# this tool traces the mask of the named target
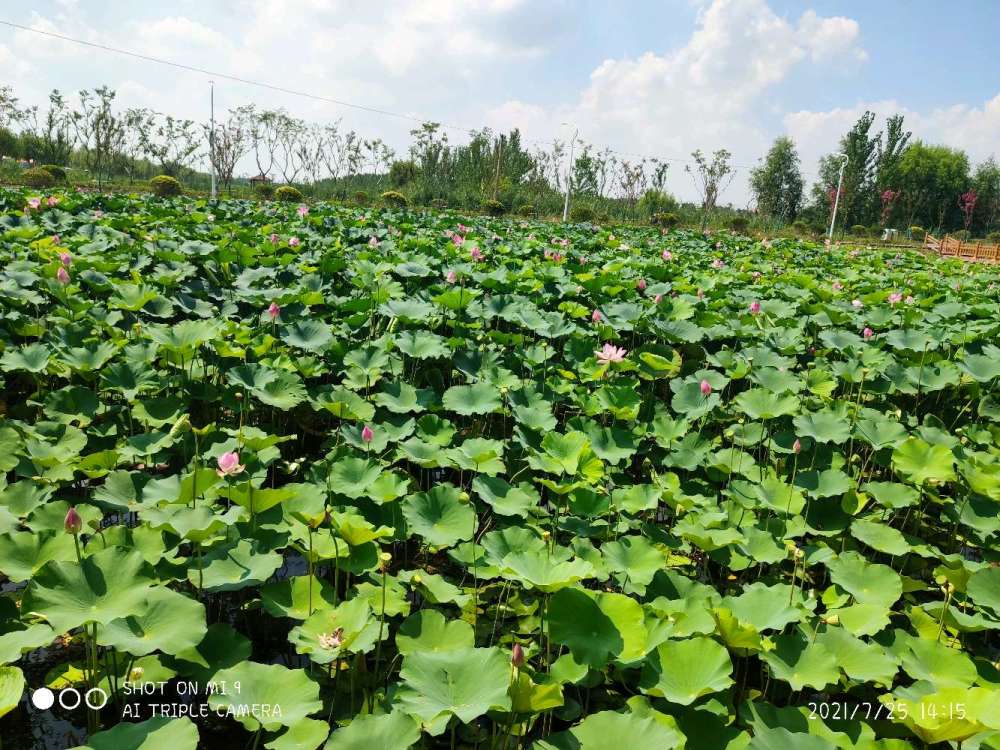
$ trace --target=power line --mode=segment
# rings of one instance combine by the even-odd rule
[[[350,102],[308,92],[199,67],[85,40],[0,19],[0,25],[80,45],[200,74],[296,96],[371,113],[422,124],[433,122],[443,128],[474,136],[480,131],[476,129],[439,122],[432,119]],[[688,159],[621,151],[606,145],[601,148],[618,156],[629,156],[643,159],[692,165],[697,163]],[[526,143],[546,146],[553,142],[536,139],[525,139]],[[756,165],[732,164],[735,170],[752,170]],[[593,146],[602,146],[594,142]]]

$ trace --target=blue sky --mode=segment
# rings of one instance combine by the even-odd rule
[[[630,160],[642,155],[688,159],[692,149],[730,148],[738,165],[755,164],[775,136],[788,133],[797,142],[806,175],[866,107],[883,116],[902,111],[915,137],[965,148],[976,162],[995,152],[1000,141],[1000,64],[995,55],[1000,3],[987,1],[947,4],[927,0],[866,2],[822,0],[663,0],[659,2],[578,0],[388,0],[378,3],[349,0],[265,0],[129,2],[122,0],[43,0],[3,7],[0,19],[341,99],[469,127],[520,128],[537,143],[568,136],[572,122],[586,141],[615,148]],[[117,89],[122,106],[142,106],[202,120],[207,102],[205,76],[164,68],[0,27],[0,62],[6,82],[26,101],[41,102],[50,88],[72,91],[105,83]],[[411,123],[220,81],[216,100],[220,110],[248,102],[283,108],[311,121],[341,121],[366,137],[380,137],[404,152]],[[669,188],[690,198],[693,187],[679,160],[670,171]],[[747,201],[744,167],[722,199],[738,204]]]

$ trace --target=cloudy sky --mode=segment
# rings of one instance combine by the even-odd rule
[[[776,135],[788,134],[797,142],[807,177],[815,174],[816,161],[867,107],[882,115],[903,112],[914,137],[964,148],[976,162],[1000,151],[1000,63],[995,54],[1000,2],[979,0],[956,4],[925,0],[620,0],[427,0],[360,2],[353,0],[164,0],[152,4],[121,0],[38,0],[0,6],[2,20],[332,98],[463,127],[521,128],[528,140],[569,136],[573,123],[584,140],[630,154],[675,159],[668,186],[681,197],[693,197],[693,187],[682,166],[693,149],[729,148],[738,165],[754,165]],[[208,77],[0,26],[0,83],[12,85],[23,101],[42,102],[50,88],[72,91],[106,83],[116,89],[122,106],[145,106],[184,117],[207,119]],[[379,136],[402,150],[415,123],[221,80],[216,82],[216,111],[250,102],[277,107],[318,122],[338,120],[367,137]],[[746,203],[746,169],[742,168],[722,202]],[[456,128],[450,139],[461,142],[463,133]]]

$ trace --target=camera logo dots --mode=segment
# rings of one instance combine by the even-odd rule
[[[46,687],[42,687],[34,691],[31,696],[31,701],[34,706],[41,710],[47,710],[53,706],[55,699],[53,691]]]
[[[72,710],[78,708],[83,702],[89,709],[100,710],[108,703],[108,696],[106,691],[98,687],[93,687],[86,691],[82,696],[79,690],[72,688],[64,688],[58,692],[58,703],[64,710]],[[46,687],[42,687],[32,692],[31,701],[36,708],[42,710],[48,710],[55,704],[56,697],[52,690]]]

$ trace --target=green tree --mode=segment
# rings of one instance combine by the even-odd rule
[[[719,149],[712,154],[711,162],[699,149],[691,153],[695,163],[694,170],[689,164],[684,169],[690,174],[701,197],[702,205],[702,229],[707,225],[708,221],[717,204],[719,196],[733,180],[734,172],[731,162],[731,153],[725,149]]]
[[[804,181],[801,173],[799,157],[791,139],[783,136],[776,139],[764,160],[763,164],[751,171],[750,186],[757,202],[758,211],[764,215],[787,223],[793,221],[798,214],[802,203]]]
[[[930,146],[917,141],[905,148],[898,165],[899,185],[902,195],[900,202],[908,226],[915,224],[926,227],[946,230],[961,227],[962,221],[957,201],[958,197],[970,184],[968,156],[960,150],[938,145]]]
[[[1000,167],[995,158],[991,157],[977,166],[972,181],[972,186],[978,196],[973,224],[974,230],[984,235],[994,231],[1000,226]]]

